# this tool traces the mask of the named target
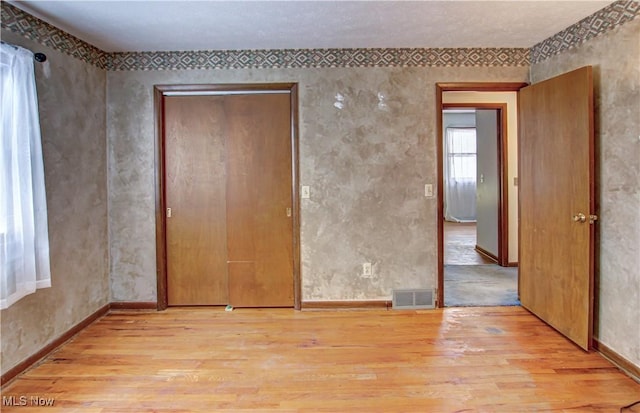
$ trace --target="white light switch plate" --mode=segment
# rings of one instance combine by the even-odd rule
[[[368,277],[372,275],[372,264],[370,263],[363,263],[363,270],[362,274],[363,276]]]
[[[433,185],[431,184],[425,184],[425,197],[433,197]]]
[[[308,186],[302,186],[301,189],[301,198],[304,199],[309,199],[310,197],[310,187]]]

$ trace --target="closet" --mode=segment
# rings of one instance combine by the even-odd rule
[[[269,90],[257,92],[243,91],[232,93],[190,94],[166,93],[162,99],[163,152],[166,267],[166,292],[168,306],[197,305],[230,305],[238,307],[290,307],[294,305],[294,260],[292,168],[292,109],[290,93]]]

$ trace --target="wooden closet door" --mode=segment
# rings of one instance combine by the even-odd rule
[[[291,307],[294,303],[293,265],[292,198],[292,176],[290,95],[281,93],[234,95],[225,97],[225,107],[228,132],[226,144],[226,164],[227,176],[226,193],[229,300],[232,305],[242,307]]]
[[[228,304],[226,211],[225,140],[226,134],[224,96],[166,96],[164,102],[165,144],[165,192],[166,206],[171,209],[171,216],[166,219],[167,278],[168,305],[224,305]]]

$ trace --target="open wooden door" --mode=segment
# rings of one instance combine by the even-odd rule
[[[520,211],[519,292],[522,305],[585,350],[591,348],[593,319],[594,241],[595,204],[594,191],[594,136],[592,68],[585,67],[521,89],[519,97],[519,205]]]

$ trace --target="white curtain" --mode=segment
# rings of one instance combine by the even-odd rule
[[[0,64],[1,68],[1,100],[0,169],[0,308],[7,308],[21,298],[39,289],[51,286],[47,214],[45,191],[44,171],[34,68],[34,60],[32,52],[22,48],[2,43]]]
[[[446,129],[444,154],[445,162],[444,168],[445,172],[445,220],[456,222],[472,222],[476,220],[476,161],[477,157],[476,150],[476,128],[460,128],[450,127]]]

